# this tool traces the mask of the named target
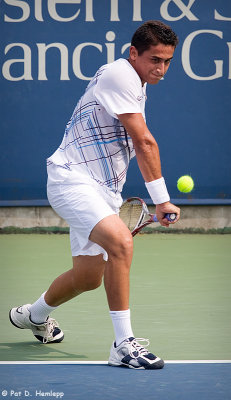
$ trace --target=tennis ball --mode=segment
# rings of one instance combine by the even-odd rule
[[[179,191],[184,193],[188,193],[192,191],[194,187],[194,182],[192,178],[188,175],[183,175],[185,176],[180,177],[177,182],[177,187]]]

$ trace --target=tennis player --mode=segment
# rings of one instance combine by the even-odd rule
[[[165,361],[148,351],[146,346],[136,340],[131,326],[129,302],[129,274],[133,253],[133,241],[131,233],[118,216],[118,212],[122,202],[121,192],[126,179],[126,175],[130,159],[136,155],[138,164],[151,199],[156,206],[156,213],[161,225],[168,227],[170,222],[164,217],[165,213],[176,213],[177,217],[175,223],[180,217],[180,209],[172,204],[162,174],[158,146],[145,121],[146,84],[157,84],[166,73],[173,57],[178,38],[171,28],[158,21],[148,21],[139,27],[132,38],[128,59],[121,59],[101,67],[90,82],[79,101],[67,126],[61,145],[47,161],[48,179],[47,189],[49,202],[53,208],[70,225],[70,238],[73,261],[73,268],[59,276],[34,304],[28,304],[10,309],[10,320],[17,328],[30,329],[36,338],[44,343],[59,342],[63,340],[64,334],[54,319],[49,317],[50,313],[62,304],[86,291],[92,290],[100,286],[103,278],[111,317],[115,334],[115,340],[112,345],[108,365],[147,369],[162,369]]]

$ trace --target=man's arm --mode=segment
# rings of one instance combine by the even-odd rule
[[[149,182],[153,180],[161,178],[162,175],[161,170],[161,165],[159,153],[159,149],[157,143],[152,135],[149,130],[143,118],[142,114],[136,113],[130,113],[128,114],[124,114],[118,115],[118,117],[132,139],[136,153],[136,156],[139,167],[145,182]]]
[[[149,130],[143,118],[142,114],[138,113],[130,113],[128,114],[122,114],[118,115],[119,120],[123,125],[132,139],[134,147],[136,152],[136,156],[139,167],[145,182],[151,182],[162,177],[161,168],[161,164],[158,145],[156,141]],[[168,201],[163,203],[156,205],[156,210],[157,216],[161,225],[168,226],[169,222],[163,217],[165,213],[177,213],[177,218],[175,222],[179,219],[180,213],[180,209]]]

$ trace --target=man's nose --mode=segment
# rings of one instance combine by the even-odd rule
[[[159,62],[161,63],[158,63],[157,67],[157,71],[159,75],[164,75],[165,70],[165,66],[164,62]]]

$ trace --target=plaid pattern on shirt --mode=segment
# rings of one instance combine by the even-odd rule
[[[69,170],[74,170],[83,171],[89,175],[101,185],[106,186],[115,193],[121,192],[126,179],[126,175],[130,159],[135,156],[135,152],[132,141],[125,129],[118,119],[112,117],[98,101],[94,95],[94,88],[106,67],[104,66],[99,69],[94,77],[89,84],[84,94],[78,103],[69,122],[66,127],[65,133],[61,144],[54,154],[47,160],[48,164],[53,163]]]

